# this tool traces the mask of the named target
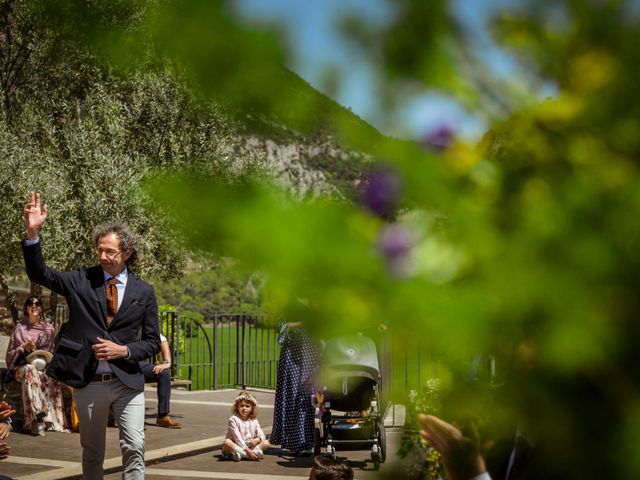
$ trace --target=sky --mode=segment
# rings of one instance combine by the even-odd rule
[[[383,108],[377,100],[381,97],[370,63],[340,34],[336,24],[340,15],[353,12],[366,23],[382,28],[393,19],[392,1],[383,0],[237,0],[233,2],[239,16],[249,22],[278,22],[283,28],[291,50],[290,68],[316,88],[351,110],[384,133],[398,137],[418,139],[437,129],[444,124],[453,128],[461,137],[473,140],[480,138],[487,128],[487,120],[464,109],[459,103],[437,91],[418,90],[410,92],[394,112]],[[487,20],[492,13],[513,4],[513,0],[451,0],[450,5],[453,13],[468,34],[474,37],[478,57],[494,72],[503,78],[520,74],[516,61],[495,45],[486,27]],[[342,72],[337,88],[332,88],[326,80],[332,70]]]

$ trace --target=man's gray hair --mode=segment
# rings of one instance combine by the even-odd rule
[[[123,251],[127,251],[132,253],[126,263],[129,267],[135,265],[139,258],[140,250],[140,245],[138,237],[136,236],[126,224],[114,223],[97,225],[94,230],[94,241],[96,248],[101,238],[112,233],[117,235],[119,239],[119,248]]]

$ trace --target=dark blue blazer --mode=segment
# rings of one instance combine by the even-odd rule
[[[69,308],[69,320],[62,332],[52,360],[45,371],[48,375],[72,387],[79,388],[86,386],[95,373],[98,362],[91,347],[97,342],[97,336],[129,347],[130,357],[109,361],[110,367],[121,382],[131,388],[138,390],[144,390],[144,377],[137,362],[156,355],[160,348],[157,301],[152,286],[138,278],[129,270],[124,298],[110,326],[106,325],[107,302],[103,271],[101,265],[68,272],[60,272],[47,267],[41,251],[41,241],[33,245],[22,245],[27,275],[31,281],[39,284],[65,297]]]

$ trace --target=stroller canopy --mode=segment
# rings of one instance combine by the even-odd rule
[[[333,338],[326,341],[324,350],[322,363],[324,372],[330,376],[337,375],[344,376],[345,374],[353,376],[361,376],[369,378],[377,383],[380,373],[376,345],[372,339],[359,334],[358,335],[346,336]]]

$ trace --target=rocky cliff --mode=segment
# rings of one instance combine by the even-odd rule
[[[330,137],[311,139],[306,139],[302,136],[284,142],[256,135],[249,135],[241,138],[243,154],[257,156],[263,160],[267,169],[272,172],[281,182],[283,186],[290,189],[299,197],[310,198],[326,195],[344,198],[349,195],[349,186],[361,173],[363,166],[370,160],[368,155],[341,147]],[[342,163],[341,171],[337,172],[331,168]]]

